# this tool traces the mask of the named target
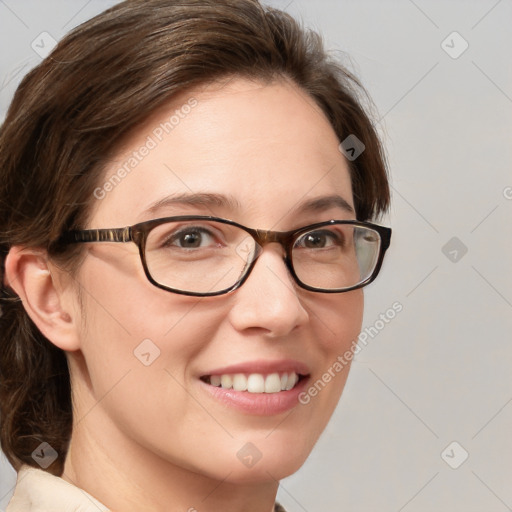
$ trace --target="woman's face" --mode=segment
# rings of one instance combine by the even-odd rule
[[[333,412],[346,381],[348,367],[337,373],[303,406],[296,397],[319,380],[349,347],[360,331],[363,311],[362,290],[338,294],[313,293],[298,287],[285,266],[282,247],[275,243],[266,245],[247,281],[236,291],[215,297],[196,297],[176,294],[154,287],[145,276],[135,243],[106,243],[85,245],[86,257],[77,277],[83,287],[82,299],[81,350],[72,354],[72,380],[80,428],[98,429],[104,451],[112,458],[136,452],[138,463],[176,466],[220,480],[236,482],[279,479],[296,471],[304,462]],[[96,192],[89,228],[121,227],[152,219],[177,215],[210,215],[233,220],[251,228],[284,231],[331,219],[355,219],[355,214],[334,201],[316,202],[316,208],[304,204],[325,197],[339,196],[354,208],[348,167],[330,124],[313,100],[295,86],[283,81],[268,85],[238,79],[182,94],[135,131],[109,166]],[[290,373],[305,375],[290,392],[260,393],[219,389],[208,383],[208,376],[240,375]]]

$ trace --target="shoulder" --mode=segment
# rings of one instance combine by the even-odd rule
[[[80,510],[80,512],[108,512],[108,508],[103,505],[91,495],[61,478],[42,470],[24,464],[18,472],[14,494],[7,507],[6,512],[43,512],[50,510],[57,512],[72,512]]]

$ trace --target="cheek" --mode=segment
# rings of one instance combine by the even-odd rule
[[[98,400],[130,372],[129,378],[120,387],[128,389],[132,400],[147,400],[148,388],[163,389],[176,387],[177,381],[183,382],[190,363],[214,336],[222,317],[222,312],[209,307],[203,299],[172,294],[158,289],[149,283],[143,273],[129,276],[123,275],[122,268],[110,268],[110,273],[105,273],[105,265],[95,262],[83,269],[83,289],[94,290],[94,295],[84,291],[84,315],[81,332],[82,350],[94,396]]]
[[[338,402],[346,382],[350,368],[353,355],[362,324],[364,301],[363,293],[361,289],[337,295],[325,295],[316,300],[315,306],[311,308],[311,320],[315,327],[316,338],[315,342],[321,353],[321,360],[320,369],[311,379],[309,385],[301,399],[301,403],[306,407],[311,409],[311,415],[316,418],[317,428],[321,431],[325,426]]]
[[[340,351],[345,351],[357,337],[360,332],[362,325],[364,305],[364,298],[362,289],[352,291],[340,294],[325,295],[319,294],[309,306],[311,321],[318,333],[318,342],[325,356],[339,355]]]

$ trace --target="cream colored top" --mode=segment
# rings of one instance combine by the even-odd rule
[[[40,469],[34,468],[24,464],[18,473],[14,494],[7,507],[6,512],[109,512],[109,509],[85,491],[60,478]],[[281,505],[275,504],[275,512],[285,512]]]
[[[6,512],[101,512],[110,510],[85,491],[60,478],[40,469],[34,468],[24,464],[18,472],[14,494],[7,507]]]

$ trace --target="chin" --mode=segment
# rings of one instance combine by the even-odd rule
[[[231,454],[226,453],[222,458],[223,464],[224,478],[228,471],[232,471],[229,478],[231,482],[246,483],[259,483],[280,480],[291,475],[300,469],[305,462],[311,451],[318,436],[310,432],[297,432],[291,433],[278,428],[273,432],[265,431],[264,435],[249,435],[240,437],[233,443],[235,447],[234,451],[235,455],[227,471],[226,462],[233,452],[228,450]]]
[[[276,454],[275,456],[262,458],[251,467],[238,463],[232,464],[229,468],[223,466],[223,474],[219,476],[221,480],[226,478],[226,472],[231,471],[227,480],[233,484],[259,484],[263,483],[276,482],[293,474],[299,470],[306,460],[307,456],[298,456],[291,454],[281,457]]]

